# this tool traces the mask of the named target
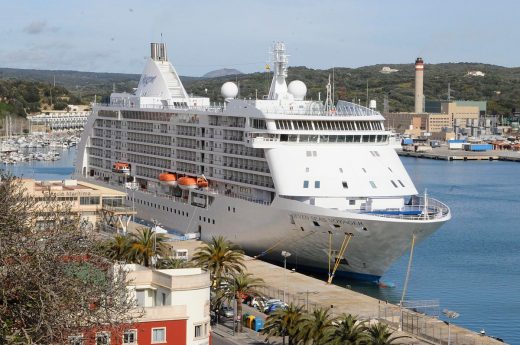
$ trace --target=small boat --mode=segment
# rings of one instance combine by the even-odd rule
[[[130,175],[130,166],[128,163],[122,162],[115,162],[117,163],[113,164],[112,169],[113,172],[118,173],[125,175]]]
[[[200,188],[204,188],[208,187],[209,184],[207,179],[206,179],[204,175],[202,175],[197,178],[197,186]]]
[[[182,189],[192,189],[197,187],[197,181],[195,178],[186,176],[185,176],[178,178],[178,186]]]
[[[160,182],[170,186],[176,186],[177,184],[177,179],[175,173],[165,172],[159,175],[159,180]]]

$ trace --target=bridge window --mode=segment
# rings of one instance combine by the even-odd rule
[[[398,180],[399,184],[403,187],[405,187],[405,186],[401,180]]]
[[[392,185],[396,188],[398,188],[398,186],[392,179],[391,181]]]
[[[307,180],[306,179],[303,183],[303,188],[308,188],[309,186],[309,181]]]
[[[344,189],[348,189],[348,184],[345,180],[344,182],[343,180],[342,185]]]
[[[374,181],[369,181],[370,184],[372,188],[376,189],[377,187]]]
[[[315,188],[320,188],[320,181],[315,181]]]

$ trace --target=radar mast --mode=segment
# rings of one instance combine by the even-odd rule
[[[274,74],[269,93],[269,99],[275,100],[285,98],[288,90],[287,85],[285,78],[287,77],[287,69],[288,61],[286,52],[285,43],[281,42],[276,42],[273,46],[273,58]]]

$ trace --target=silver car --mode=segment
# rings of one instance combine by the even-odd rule
[[[228,318],[232,318],[234,314],[233,310],[234,309],[228,306],[223,306],[219,311],[220,315]]]

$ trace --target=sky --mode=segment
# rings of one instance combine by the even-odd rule
[[[0,67],[44,69],[60,69],[99,72],[140,73],[149,54],[149,43],[164,41],[167,45],[169,59],[182,76],[200,76],[209,71],[222,68],[235,68],[245,73],[262,71],[269,57],[269,50],[274,41],[286,42],[290,66],[306,66],[311,68],[356,67],[377,64],[412,63],[421,55],[427,63],[458,62],[479,62],[511,67],[520,67],[520,29],[518,25],[520,0],[438,0],[434,1],[390,0],[262,0],[183,0],[124,0],[120,1],[100,0],[79,1],[75,0],[0,0],[2,7],[0,25]]]

